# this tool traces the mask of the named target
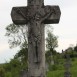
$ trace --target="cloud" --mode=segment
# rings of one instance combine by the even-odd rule
[[[63,8],[67,8],[77,4],[77,0],[43,0],[45,1],[45,5],[59,5],[63,10]]]
[[[69,47],[70,44],[76,45],[77,42],[77,21],[76,20],[77,20],[77,10],[76,7],[77,7],[77,4],[75,3],[75,4],[69,7],[66,7],[67,8],[61,9],[61,19],[60,19],[60,23],[55,25],[55,24],[53,26],[54,27],[54,34],[58,35],[59,36],[58,42],[59,42],[59,47],[56,49],[61,52],[62,49],[65,49]],[[74,0],[75,1],[75,0]],[[76,4],[76,5],[75,5]]]
[[[12,58],[13,60],[14,55],[16,54],[18,50],[16,48],[14,49],[9,49],[3,50],[0,54],[0,63],[2,63],[9,62]]]
[[[9,49],[9,48],[8,44],[4,43],[6,44],[2,43],[0,43],[0,52],[1,54],[3,50],[4,51],[8,49]]]
[[[3,48],[3,44],[1,44],[0,45],[1,48],[0,49],[0,63],[5,63],[6,61],[9,62],[12,58],[13,60],[14,55],[21,49],[19,47],[11,49],[8,48],[8,45],[5,45],[5,43]],[[1,46],[2,45],[2,48]]]
[[[58,48],[55,49],[59,52],[63,52],[61,51],[64,50],[68,48],[69,46],[70,48],[70,45],[76,46],[77,40],[75,39],[70,39],[72,38],[68,39],[59,39],[58,46],[59,44]]]
[[[76,6],[75,4],[72,8],[70,7],[63,10],[62,10],[60,22],[59,24],[53,25],[54,29],[54,34],[59,35],[61,37],[66,37],[70,38],[71,35],[71,38],[74,37],[76,38],[77,36],[77,20],[76,22],[77,18],[77,11]]]

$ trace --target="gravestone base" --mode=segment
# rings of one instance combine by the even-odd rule
[[[64,75],[64,77],[71,77],[71,73],[69,72],[65,72]]]

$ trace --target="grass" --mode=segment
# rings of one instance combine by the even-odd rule
[[[47,77],[63,77],[64,73],[64,70],[56,70],[54,71],[50,71],[47,73]]]
[[[60,64],[56,66],[59,67],[55,70],[49,71],[47,72],[47,76],[45,77],[64,77],[64,70],[65,72],[63,64]],[[77,58],[73,58],[75,59],[71,60],[71,68],[70,66],[71,77],[77,77]]]

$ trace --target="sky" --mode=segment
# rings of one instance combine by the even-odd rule
[[[57,49],[55,49],[59,52],[61,52],[62,48],[64,50],[70,46],[72,44],[75,46],[77,42],[77,20],[76,22],[77,18],[77,0],[44,0],[44,4],[47,5],[59,5],[61,10],[61,16],[59,24],[52,24],[50,25],[54,28],[53,33],[58,36],[58,45],[59,45]],[[10,15],[12,7],[19,6],[27,6],[27,0],[0,0],[0,63],[2,63],[10,61],[10,59],[12,59],[19,49],[19,48],[10,49],[9,46],[8,42],[8,38],[5,36],[6,30],[5,31],[6,26],[7,26],[12,23],[11,17]]]

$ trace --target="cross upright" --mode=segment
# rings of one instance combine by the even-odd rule
[[[28,5],[27,7],[13,7],[12,10],[11,14],[13,22],[17,25],[21,25],[26,24],[28,25],[28,71],[29,77],[45,77],[45,42],[44,27],[45,27],[44,24],[49,24],[58,23],[60,18],[60,14],[61,14],[59,6],[44,6],[44,0],[29,0],[27,1]]]

